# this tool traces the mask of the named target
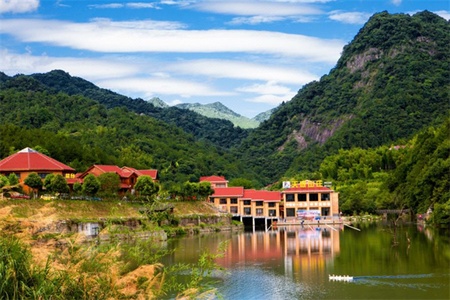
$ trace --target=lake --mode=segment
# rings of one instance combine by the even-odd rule
[[[398,227],[394,233],[393,227],[378,223],[355,225],[360,231],[344,226],[303,226],[297,225],[276,228],[268,232],[255,230],[238,233],[219,233],[186,237],[170,240],[166,246],[174,252],[165,258],[163,263],[167,265],[178,263],[196,263],[201,253],[206,251],[216,254],[222,242],[226,242],[224,256],[215,261],[225,270],[215,272],[213,287],[217,288],[219,299],[450,299],[450,248],[448,234],[439,234],[430,229],[415,225],[405,225]],[[340,281],[330,280],[329,274],[340,276],[352,276],[353,280]]]

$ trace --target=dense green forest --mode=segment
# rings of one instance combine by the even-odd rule
[[[197,181],[201,175],[222,174],[231,178],[245,176],[250,178],[255,176],[248,171],[229,154],[207,141],[196,140],[192,135],[175,126],[145,115],[137,114],[123,107],[117,107],[109,109],[95,101],[80,95],[71,96],[61,92],[57,93],[48,92],[48,88],[30,76],[19,75],[9,79],[0,91],[0,156],[4,157],[25,147],[37,147],[45,149],[50,156],[73,167],[78,171],[83,171],[93,164],[115,164],[121,166],[125,165],[137,168],[154,168],[159,170],[161,181],[167,184],[175,182]]]
[[[372,213],[381,208],[410,208],[416,213],[422,213],[432,207],[436,212],[436,223],[450,224],[450,160],[450,95],[450,45],[449,23],[436,15],[426,11],[412,16],[400,14],[394,16],[384,12],[373,16],[345,49],[335,68],[322,78],[303,87],[293,99],[279,106],[269,120],[263,122],[257,129],[249,131],[234,127],[227,121],[206,118],[190,111],[174,108],[157,108],[142,99],[133,99],[99,88],[87,81],[58,70],[42,74],[8,76],[0,72],[0,159],[26,147],[37,148],[54,158],[71,166],[78,171],[83,171],[93,164],[112,164],[123,166],[158,169],[163,188],[179,187],[187,181],[196,182],[202,175],[223,175],[231,182],[246,182],[247,187],[261,187],[271,185],[275,190],[283,179],[320,179],[332,181],[335,189],[340,192],[340,209],[347,214]]]
[[[160,108],[142,99],[133,99],[116,93],[106,89],[99,88],[92,83],[78,77],[74,77],[61,70],[55,70],[50,72],[42,74],[32,74],[31,77],[35,79],[45,86],[50,93],[55,93],[62,92],[71,95],[81,95],[98,102],[108,108],[125,107],[129,110],[139,114],[144,114],[174,125],[178,126],[188,133],[192,134],[197,140],[205,140],[211,142],[218,147],[227,148],[238,145],[248,134],[249,130],[245,130],[239,127],[235,127],[230,121],[214,118],[208,118],[192,111],[175,107]]]
[[[385,12],[374,15],[345,48],[335,68],[327,75],[304,86],[292,100],[281,105],[269,120],[265,122],[244,140],[237,152],[246,164],[263,176],[266,183],[273,181],[285,174],[292,175],[304,170],[315,171],[327,155],[335,154],[340,149],[349,149],[353,147],[371,148],[398,142],[410,138],[418,131],[428,126],[440,124],[449,114],[450,68],[450,25],[446,20],[432,13],[425,11],[412,16],[401,14],[391,15]]]

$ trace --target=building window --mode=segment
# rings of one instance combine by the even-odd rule
[[[286,201],[289,202],[295,201],[295,199],[294,194],[286,194]]]
[[[295,208],[287,208],[286,211],[286,216],[289,217],[295,217]]]
[[[230,213],[237,214],[238,212],[238,207],[236,206],[231,206],[230,209]]]
[[[251,205],[251,200],[244,200],[243,203],[245,205]]]
[[[316,193],[313,193],[309,194],[310,198],[309,196],[309,201],[318,201],[318,194]]]
[[[298,200],[301,201],[307,201],[307,199],[306,194],[298,194]]]
[[[328,193],[322,193],[321,196],[321,201],[329,201],[330,199],[330,194]]]
[[[45,179],[45,177],[50,173],[38,173],[39,177],[43,179]]]
[[[324,216],[330,216],[330,208],[328,207],[322,207],[321,210],[321,215]]]
[[[257,210],[256,208],[256,215],[258,216],[262,216],[263,214],[263,209],[262,208],[258,208]]]
[[[276,207],[276,203],[274,202],[269,202],[268,205],[268,207]]]
[[[247,207],[245,207],[244,210],[244,215],[251,215],[251,208]]]
[[[231,204],[237,204],[238,202],[237,198],[231,198],[230,201]]]
[[[225,198],[221,198],[220,200],[220,204],[227,204],[227,199]]]
[[[271,209],[270,211],[269,209],[269,216],[273,217],[276,216],[276,210]]]
[[[256,206],[263,206],[263,201],[256,201]]]

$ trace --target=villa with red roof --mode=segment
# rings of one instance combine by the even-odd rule
[[[121,168],[115,165],[93,165],[84,172],[78,175],[77,178],[82,181],[88,174],[92,174],[96,176],[106,173],[115,173],[119,175],[120,179],[120,192],[123,193],[131,191],[134,186],[136,182],[138,177],[143,175],[150,176],[154,181],[158,181],[158,174],[157,170],[151,169],[143,170],[139,170],[129,167],[125,166]]]
[[[0,174],[8,176],[13,172],[19,180],[19,184],[23,187],[25,192],[30,192],[29,187],[24,184],[24,181],[30,173],[35,172],[43,179],[49,174],[61,175],[67,178],[75,178],[75,170],[72,168],[52,158],[37,151],[27,147],[7,157],[0,161]]]

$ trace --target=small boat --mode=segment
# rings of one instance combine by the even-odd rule
[[[343,275],[331,275],[330,273],[329,277],[329,281],[340,281],[349,282],[353,281],[353,276]]]

